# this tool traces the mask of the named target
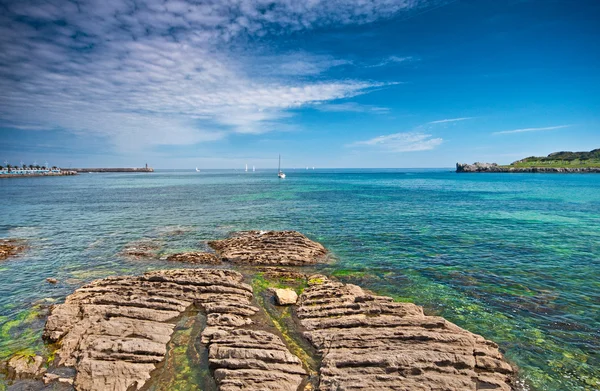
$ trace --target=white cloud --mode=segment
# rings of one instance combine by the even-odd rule
[[[360,104],[356,102],[346,102],[342,103],[321,103],[314,106],[317,110],[329,112],[355,112],[366,113],[383,114],[387,113],[391,110],[386,107],[375,106],[371,105]]]
[[[400,11],[420,8],[426,0],[315,0],[309,1],[223,0],[204,4],[193,1],[169,0],[139,0],[135,1],[95,0],[80,2],[61,0],[23,0],[5,4],[0,21],[0,123],[37,128],[62,128],[69,131],[105,137],[121,149],[160,144],[186,144],[221,138],[232,132],[261,133],[278,128],[280,119],[288,117],[290,108],[360,95],[385,84],[370,81],[309,79],[333,67],[349,64],[347,60],[301,52],[279,55],[248,46],[253,38],[282,34],[329,25],[360,24],[391,17]]]
[[[427,124],[438,124],[454,122],[469,120],[475,118],[473,117],[463,117],[459,118],[447,119],[432,121]]]
[[[379,136],[368,140],[355,142],[351,146],[366,146],[375,147],[387,150],[391,152],[403,152],[424,151],[433,149],[443,143],[443,138],[432,138],[432,135],[419,132],[405,132],[403,133],[398,133]]]
[[[380,67],[396,63],[401,63],[415,60],[415,58],[411,56],[402,57],[396,56],[390,56],[383,60],[378,63],[372,65],[366,66],[369,67]]]
[[[559,126],[544,127],[534,128],[527,128],[511,130],[495,132],[493,133],[494,135],[503,134],[510,134],[528,132],[546,131],[565,128],[573,126],[574,125],[561,125]]]

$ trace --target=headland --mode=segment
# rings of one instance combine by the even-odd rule
[[[528,157],[514,162],[509,165],[499,165],[495,163],[485,163],[477,162],[473,164],[456,163],[456,173],[474,173],[478,172],[489,173],[600,173],[600,149],[596,149],[589,152],[556,152],[544,157]]]

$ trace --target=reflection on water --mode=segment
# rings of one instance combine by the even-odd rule
[[[168,253],[205,248],[207,240],[223,237],[232,231],[247,229],[296,229],[325,244],[334,254],[336,263],[321,268],[345,281],[359,283],[378,292],[423,305],[429,313],[439,314],[470,330],[498,342],[508,357],[522,367],[522,378],[539,390],[599,390],[600,308],[600,175],[483,174],[463,175],[440,171],[383,172],[363,171],[290,171],[283,182],[272,173],[196,172],[157,172],[153,174],[102,174],[0,181],[0,236],[29,239],[30,249],[21,257],[0,263],[0,359],[17,350],[43,350],[39,338],[47,305],[61,300],[81,284],[98,278],[180,266],[163,260]],[[157,258],[127,257],[123,250],[138,242],[154,244]],[[55,286],[44,281],[50,276],[61,281]]]

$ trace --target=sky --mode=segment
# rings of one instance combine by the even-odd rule
[[[0,164],[44,162],[64,167],[134,167],[146,164],[156,168],[241,168],[246,164],[260,168],[277,168],[277,155],[282,154],[283,167],[352,168],[453,167],[456,162],[494,162],[506,164],[524,157],[546,155],[555,151],[600,149],[600,1],[594,0],[216,0],[0,0]]]

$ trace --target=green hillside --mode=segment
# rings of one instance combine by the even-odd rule
[[[600,148],[587,152],[558,152],[552,153],[545,157],[528,157],[514,162],[505,167],[558,167],[578,168],[593,167],[600,167]]]

